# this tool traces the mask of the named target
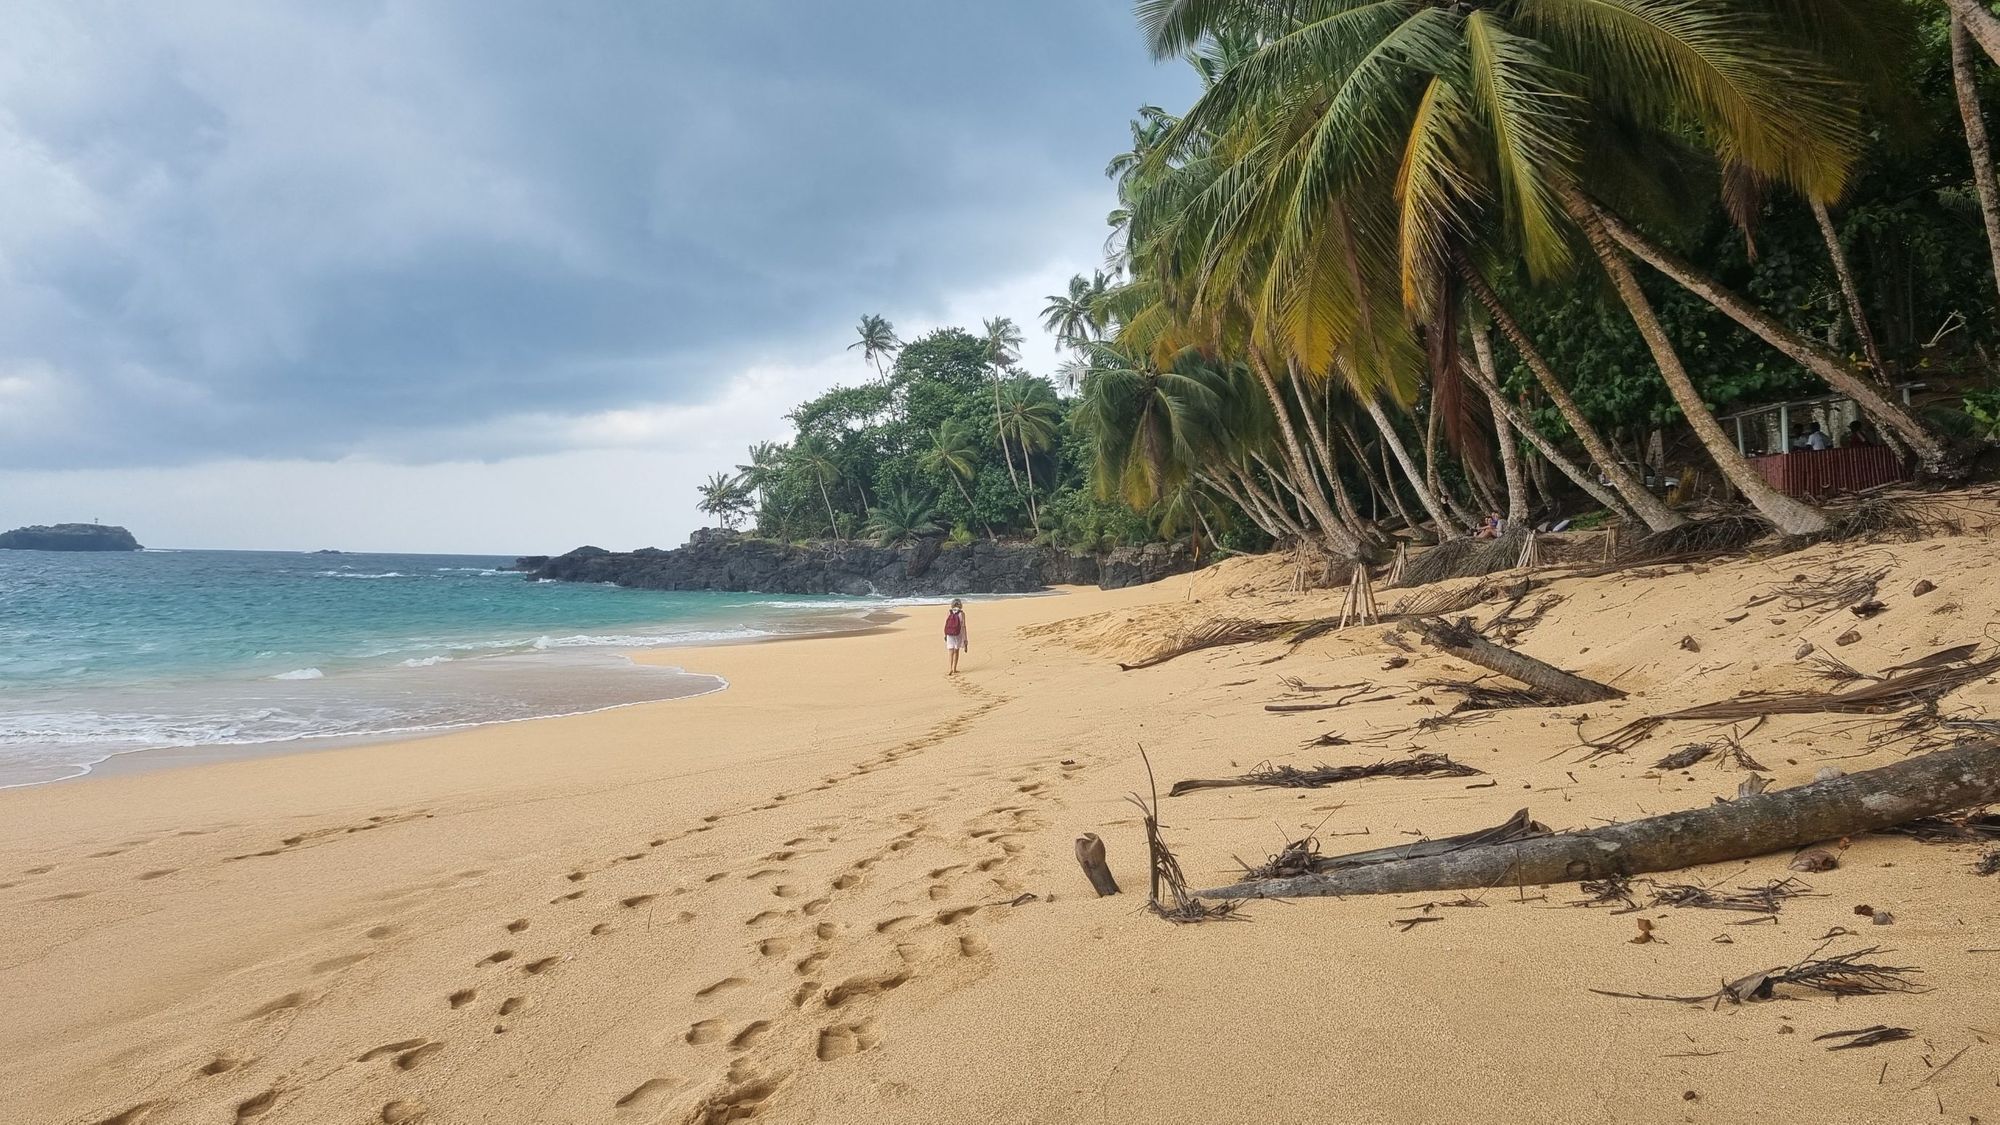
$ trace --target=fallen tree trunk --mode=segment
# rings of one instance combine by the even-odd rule
[[[1459,658],[1525,684],[1544,696],[1554,705],[1592,703],[1624,698],[1625,693],[1615,688],[1571,673],[1487,640],[1471,627],[1469,620],[1461,618],[1455,625],[1439,619],[1420,619],[1409,624],[1429,643]]]
[[[1474,847],[1310,875],[1250,881],[1196,893],[1217,898],[1290,897],[1415,892],[1565,882],[1657,872],[1757,856],[1819,841],[1874,831],[1921,818],[2000,801],[2000,742],[1987,740],[1904,760],[1881,768],[1709,806],[1591,830]],[[1337,866],[1341,858],[1331,856],[1324,865]]]

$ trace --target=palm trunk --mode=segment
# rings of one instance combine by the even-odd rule
[[[977,509],[965,486],[963,480],[953,471],[950,476],[967,504],[969,511],[976,515]],[[984,526],[990,541],[997,542],[997,538],[989,522],[982,520],[982,526]]]
[[[1482,377],[1477,380],[1491,407],[1507,490],[1507,523],[1510,528],[1520,527],[1527,521],[1529,508],[1527,483],[1523,471],[1519,449],[1512,432],[1509,406],[1499,388],[1490,343],[1484,330],[1475,329],[1472,333],[1475,354]]]
[[[1458,537],[1462,533],[1442,509],[1435,495],[1426,487],[1423,474],[1415,464],[1396,431],[1392,422],[1377,400],[1371,397],[1363,404],[1376,425],[1383,441],[1393,453],[1420,502],[1436,525],[1440,541]]]
[[[1424,532],[1421,522],[1415,519],[1407,508],[1396,485],[1394,473],[1392,469],[1386,443],[1378,441],[1378,453],[1383,478],[1381,484],[1405,525],[1413,535],[1423,536]],[[1361,445],[1350,427],[1348,431],[1349,440],[1359,450]],[[1433,541],[1438,541],[1434,535]]]
[[[1485,278],[1467,263],[1460,270],[1473,291],[1546,392],[1603,477],[1647,527],[1656,533],[1681,525],[1686,520],[1668,507],[1633,476],[1585,415],[1554,372],[1528,338]]]
[[[1480,365],[1475,370],[1483,389],[1503,414],[1547,460],[1593,499],[1623,520],[1633,521],[1637,519],[1618,496],[1600,484],[1587,472],[1573,463],[1522,414],[1500,392],[1497,382],[1497,369],[1493,366],[1491,349],[1483,334],[1474,333],[1474,343]],[[1543,485],[1544,496],[1549,490]]]
[[[1361,517],[1338,474],[1337,465],[1332,449],[1312,408],[1312,403],[1295,371],[1290,371],[1288,377],[1299,403],[1300,413],[1305,420],[1311,441],[1310,450],[1314,455],[1322,478],[1338,513],[1358,535],[1364,531],[1366,521]]]
[[[1979,0],[1945,0],[1946,5],[1952,12],[1954,25],[1962,23],[1965,29],[1976,40],[1993,62],[2000,65],[2000,20]]]
[[[1274,540],[1282,540],[1287,532],[1299,537],[1303,533],[1301,529],[1280,518],[1266,506],[1258,492],[1245,481],[1245,489],[1240,491],[1223,476],[1210,476],[1206,474],[1196,474],[1197,479],[1224,495],[1234,503],[1267,535]],[[1234,470],[1226,466],[1224,471],[1233,475]]]
[[[999,372],[995,367],[994,372],[994,396],[996,416],[996,434],[1001,452],[1013,486],[1017,493],[1021,490],[1020,480],[1014,468],[1006,439]]]
[[[1816,199],[1809,202],[1838,278],[1850,322],[1862,351],[1868,362],[1877,381],[1888,385],[1890,374],[1866,314],[1850,262],[1829,212],[1823,203]]]
[[[1562,202],[1572,218],[1582,228],[1596,256],[1631,315],[1667,385],[1693,431],[1720,470],[1762,516],[1787,535],[1803,535],[1824,532],[1829,525],[1821,513],[1771,487],[1749,466],[1701,399],[1655,313],[1597,210],[1571,185],[1561,189]]]
[[[2000,287],[2000,188],[1996,188],[1992,156],[1973,70],[1968,33],[1973,27],[1962,15],[1955,15],[1951,24],[1951,51],[1954,82],[1982,214],[1995,271],[1996,285]],[[1982,37],[1982,43],[1992,55],[1995,48]],[[1981,7],[1980,11],[1989,22],[1994,18]]]
[[[1032,527],[1036,536],[1040,535],[1038,508],[1036,504],[1032,471],[1031,453],[1022,442],[1023,466],[1027,483],[1027,499]]]
[[[825,482],[822,478],[818,483],[830,522],[830,532],[833,539],[837,540],[841,538],[836,517],[826,487]]]
[[[1272,375],[1260,348],[1253,346],[1249,351],[1251,366],[1270,401],[1291,469],[1301,482],[1309,484],[1313,479],[1310,465],[1302,448],[1282,392]],[[1315,486],[1299,497],[1324,537],[1332,553],[1351,561],[1360,559],[1360,537],[1342,526],[1338,517]]]
[[[1942,442],[1907,412],[1884,397],[1879,390],[1829,348],[1794,331],[1737,294],[1718,283],[1576,192],[1570,193],[1574,204],[1607,238],[1607,248],[1618,258],[1614,242],[1742,325],[1771,346],[1808,369],[1835,390],[1853,399],[1864,413],[1897,432],[1912,447],[1927,470],[1937,470],[1948,457]]]

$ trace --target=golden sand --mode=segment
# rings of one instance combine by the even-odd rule
[[[1304,618],[1336,611],[1340,593],[1287,594],[1283,563],[1249,559],[1144,589],[974,604],[967,674],[949,681],[931,613],[868,635],[671,653],[672,662],[731,681],[712,696],[406,742],[142,772],[0,793],[0,1122],[165,1123],[1272,1122],[2000,1121],[2000,954],[1967,952],[2000,946],[2000,883],[1972,874],[1973,849],[1861,836],[1772,923],[1722,911],[1578,908],[1574,886],[1495,888],[1475,908],[1425,904],[1451,895],[1250,903],[1241,921],[1177,928],[1143,913],[1145,852],[1132,805],[1144,744],[1162,780],[1235,774],[1262,762],[1362,764],[1421,746],[1486,770],[1488,778],[1379,779],[1308,791],[1227,788],[1166,801],[1167,834],[1196,884],[1212,885],[1315,829],[1330,853],[1489,826],[1521,807],[1561,828],[1698,806],[1735,791],[1741,772],[1706,764],[1662,774],[1652,762],[1711,731],[1673,725],[1629,754],[1586,764],[1576,741],[1635,716],[1761,689],[1816,684],[1794,653],[1807,641],[1869,671],[1984,635],[2000,606],[1991,538],[1972,536],[1556,583],[1563,597],[1520,647],[1634,693],[1616,705],[1521,711],[1420,732],[1453,698],[1418,682],[1475,672],[1426,650],[1392,672],[1379,627],[1285,645],[1212,650],[1128,674],[1115,666],[1191,622],[1218,617]],[[1807,955],[1835,928],[1829,952],[1884,944],[1930,991],[1839,1000],[1819,994],[1722,1009],[1604,998],[1588,988],[1685,994]],[[1780,787],[1894,761],[1908,746],[1868,748],[1881,723],[1802,715],[1772,721],[1743,739]],[[1834,561],[1886,570],[1875,619],[1749,603],[1795,573],[1819,573]],[[1373,682],[1395,698],[1305,714],[1266,713],[1288,675],[1317,683]],[[1102,833],[1125,895],[1092,898],[1070,850],[1081,831]],[[1791,875],[1781,854],[1674,876],[1733,887]],[[1911,1028],[1913,1039],[1832,1053],[1815,1035],[1877,1024]],[[2000,689],[1989,681],[1951,696],[1950,713],[2000,713]],[[1869,926],[1861,904],[1895,914],[1894,926]],[[1328,731],[1351,745],[1302,749]],[[1634,945],[1642,917],[1659,940]]]

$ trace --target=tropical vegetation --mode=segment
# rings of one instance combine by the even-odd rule
[[[1706,480],[1788,534],[1825,530],[1825,513],[1766,484],[1717,416],[1783,398],[1841,394],[1921,474],[1963,472],[1965,441],[1994,437],[1992,350],[2000,344],[2000,199],[1984,125],[1994,111],[2000,23],[1985,0],[1138,0],[1138,26],[1148,50],[1195,66],[1202,91],[1184,113],[1144,105],[1106,170],[1117,194],[1104,266],[1047,298],[1040,320],[1064,358],[1051,380],[1020,369],[1021,328],[1004,317],[902,343],[884,317],[863,317],[854,344],[876,376],[798,407],[792,441],[755,451],[740,472],[761,534],[785,536],[1031,535],[1074,546],[1184,535],[1243,546],[1295,541],[1347,560],[1379,557],[1394,530],[1438,541],[1467,534],[1490,512],[1515,520],[1594,507],[1652,532],[1683,524],[1690,487],[1667,495],[1659,479]],[[1896,388],[1912,382],[1933,392],[1911,406]]]

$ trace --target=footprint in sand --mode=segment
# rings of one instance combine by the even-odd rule
[[[798,896],[799,892],[798,888],[788,884],[782,884],[772,887],[772,894],[781,898],[794,898]]]
[[[394,1064],[398,1070],[411,1071],[422,1065],[427,1060],[443,1050],[445,1045],[440,1042],[430,1042],[406,1052],[396,1057]]]
[[[989,948],[988,942],[982,936],[969,934],[959,937],[958,944],[961,956],[972,957],[987,952]]]
[[[371,1049],[356,1058],[356,1062],[368,1062],[380,1057],[408,1052],[428,1044],[429,1040],[419,1037],[387,1043]]]
[[[238,1104],[236,1111],[236,1118],[239,1122],[251,1120],[264,1114],[274,1107],[282,1091],[273,1087]]]
[[[676,1084],[673,1080],[662,1077],[655,1077],[644,1082],[615,1101],[614,1107],[620,1109],[633,1108],[641,1106],[673,1088]]]
[[[310,970],[315,974],[319,974],[336,971],[353,965],[367,959],[371,955],[367,953],[354,953],[325,960],[314,964]]]
[[[306,992],[300,991],[287,994],[258,1007],[245,1015],[243,1019],[247,1021],[256,1019],[279,1012],[303,1006],[311,1001],[312,995]]]
[[[96,1125],[139,1125],[150,1117],[152,1110],[162,1103],[155,1101],[149,1101],[132,1106],[117,1114],[100,1120]]]
[[[792,940],[784,938],[770,938],[759,941],[757,948],[760,955],[767,957],[781,957],[788,953],[793,946]]]
[[[420,1103],[401,1100],[396,1100],[384,1104],[379,1112],[379,1120],[385,1125],[417,1125],[428,1115],[428,1109]]]
[[[872,1049],[880,1042],[875,1021],[871,1018],[851,1023],[833,1025],[821,1030],[817,1036],[816,1055],[821,1062],[828,1062]]]
[[[874,927],[876,933],[893,933],[908,927],[914,920],[914,916],[904,915],[883,920],[876,923]]]
[[[530,924],[526,918],[522,918],[511,921],[503,927],[508,933],[520,933],[528,929]]]
[[[137,877],[139,881],[149,881],[165,877],[176,873],[179,869],[158,869],[145,872]]]
[[[598,923],[589,932],[591,936],[602,936],[610,933],[614,931],[614,927],[608,923]]]
[[[656,896],[650,893],[630,896],[621,900],[620,905],[626,908],[636,908],[652,901]]]
[[[908,982],[912,978],[908,972],[894,972],[853,977],[827,990],[824,997],[826,1008],[837,1008],[859,996],[872,995],[893,990]]]
[[[510,1016],[528,1011],[532,1005],[531,998],[520,996],[513,996],[503,1000],[499,1007],[498,1012],[500,1016]]]
[[[202,1076],[217,1076],[239,1068],[252,1060],[224,1051],[198,1070]]]
[[[512,959],[516,954],[512,949],[503,949],[490,954],[476,963],[476,967],[502,963]]]
[[[785,917],[789,913],[771,910],[766,910],[758,913],[745,920],[745,926],[754,926]]]
[[[862,883],[864,877],[856,872],[849,872],[836,877],[832,882],[831,887],[836,890],[843,890],[850,889]]]
[[[729,1042],[729,1049],[738,1051],[746,1050],[757,1043],[765,1034],[771,1026],[770,1020],[755,1020],[743,1027]]]
[[[522,971],[531,975],[538,975],[560,963],[565,959],[565,955],[556,955],[542,958],[524,965]]]
[[[584,896],[587,892],[579,890],[562,895],[550,900],[550,904],[554,905],[579,899]]]
[[[720,1038],[724,1030],[724,1026],[720,1020],[708,1019],[693,1024],[684,1035],[684,1040],[691,1045],[703,1045],[714,1042]]]
[[[949,925],[963,918],[978,912],[980,906],[974,905],[939,912],[935,917],[935,921],[940,925]]]
[[[800,985],[795,991],[791,1002],[795,1008],[802,1007],[817,994],[821,986],[820,982],[809,980]]]
[[[821,940],[829,940],[837,936],[842,928],[840,924],[831,921],[818,923],[814,929],[814,936]]]
[[[699,998],[705,997],[745,985],[750,983],[743,977],[730,976],[717,981],[697,991],[694,995]]]
[[[381,940],[395,935],[400,932],[400,927],[388,924],[381,924],[366,931],[363,936],[372,940]]]
[[[793,964],[795,971],[802,975],[809,975],[827,960],[830,956],[829,952],[821,951],[809,955]]]
[[[813,916],[825,910],[830,905],[831,900],[823,897],[807,903],[800,909],[805,916]]]
[[[473,989],[462,989],[451,994],[447,998],[449,1007],[453,1009],[462,1008],[476,1000],[478,993]]]

